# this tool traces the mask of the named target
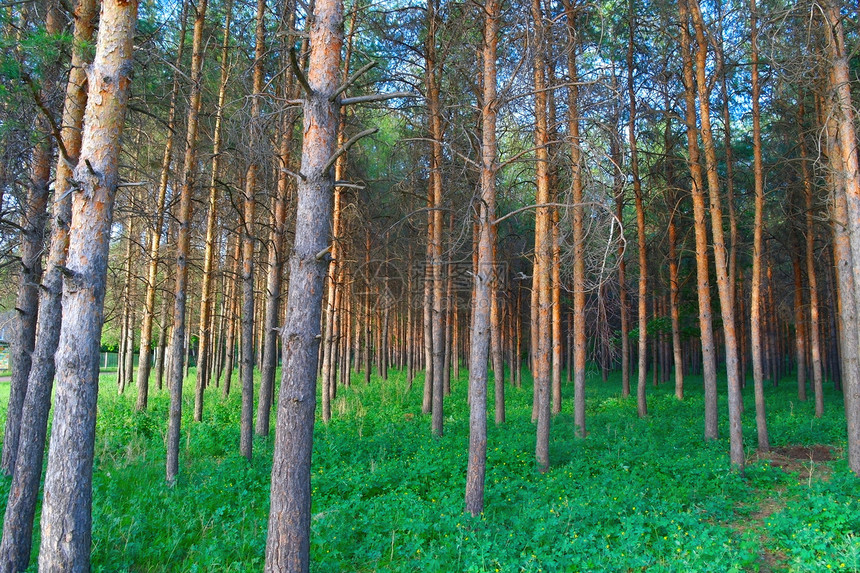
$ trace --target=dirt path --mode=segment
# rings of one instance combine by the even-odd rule
[[[766,523],[770,516],[784,509],[787,499],[782,494],[786,492],[786,487],[776,487],[771,490],[757,490],[756,494],[765,495],[754,504],[759,508],[747,517],[730,524],[739,534],[750,532],[757,537],[760,549],[758,564],[760,573],[770,573],[788,570],[787,557],[785,553],[774,547]],[[771,466],[779,468],[788,474],[797,474],[798,482],[810,484],[814,480],[830,480],[831,468],[825,463],[834,459],[832,447],[824,445],[804,446],[794,445],[776,448],[764,454],[759,454],[758,459],[768,461]]]

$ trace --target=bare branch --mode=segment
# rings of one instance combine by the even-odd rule
[[[296,77],[302,87],[308,96],[312,95],[312,90],[308,83],[308,82],[298,63],[295,50],[291,49],[289,53],[290,61],[291,66]]]
[[[343,84],[330,96],[329,100],[333,102],[345,91],[359,79],[363,75],[378,64],[375,61],[367,64],[361,68]]]
[[[345,153],[349,148],[362,138],[374,134],[380,130],[377,128],[372,128],[363,131],[355,135],[342,145],[343,146],[336,151],[328,161],[321,172],[326,173],[332,167],[339,157]]]
[[[341,106],[351,105],[353,104],[374,102],[383,101],[396,98],[409,98],[420,97],[419,95],[409,92],[392,92],[394,93],[375,94],[345,98],[341,100]]]

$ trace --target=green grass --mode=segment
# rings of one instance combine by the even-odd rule
[[[351,389],[341,389],[329,424],[316,423],[313,465],[312,569],[316,571],[755,571],[765,567],[795,571],[860,570],[860,525],[859,480],[850,473],[842,456],[845,432],[841,396],[829,389],[824,418],[814,419],[812,402],[798,403],[792,381],[766,390],[772,445],[827,444],[835,447],[837,460],[809,467],[813,477],[803,478],[756,459],[752,388],[747,388],[744,426],[749,468],[743,477],[729,469],[724,382],[721,391],[721,440],[704,443],[701,378],[689,377],[685,402],[675,401],[670,384],[648,389],[650,417],[637,419],[635,399],[621,399],[618,377],[603,385],[595,375],[587,383],[588,439],[575,440],[572,421],[572,388],[566,386],[563,413],[553,420],[550,452],[553,468],[543,476],[535,470],[530,388],[507,389],[508,424],[496,429],[490,411],[486,506],[484,515],[473,519],[463,514],[468,425],[465,372],[453,383],[454,393],[446,399],[445,436],[431,438],[429,417],[420,414],[422,376],[408,393],[402,373],[394,372],[386,383],[376,377],[368,387],[358,375]],[[134,395],[116,396],[115,374],[102,374],[94,482],[93,570],[97,571],[261,571],[266,537],[272,438],[256,438],[253,464],[238,456],[240,399],[236,390],[225,403],[216,389],[207,393],[203,423],[192,423],[193,377],[186,383],[180,479],[174,488],[164,486],[164,442],[168,402],[166,392],[154,393],[148,413],[133,413]],[[9,483],[3,479],[0,492],[4,506]]]

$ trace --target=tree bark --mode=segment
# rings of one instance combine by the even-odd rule
[[[80,0],[74,9],[74,46],[65,98],[61,136],[69,161],[60,158],[57,164],[54,191],[58,199],[54,205],[52,234],[47,266],[40,295],[38,325],[32,363],[22,410],[19,448],[9,492],[0,541],[0,572],[24,571],[29,566],[35,512],[37,504],[55,370],[54,356],[59,343],[62,315],[62,273],[60,269],[65,266],[69,239],[69,224],[71,220],[71,205],[72,169],[81,151],[81,129],[87,98],[87,83],[86,72],[87,56],[84,46],[92,40],[96,13],[96,2],[92,0]]]
[[[838,218],[836,228],[842,221],[847,226],[837,232],[848,237],[839,236],[839,241],[848,245],[840,244],[840,278],[839,287],[843,320],[842,325],[843,387],[848,435],[848,457],[849,467],[860,476],[860,379],[857,362],[859,337],[857,331],[857,309],[860,304],[860,228],[860,169],[858,165],[857,144],[851,95],[848,58],[844,43],[844,34],[838,5],[831,0],[824,3],[831,57],[831,88],[833,95],[834,137],[838,142],[838,151],[841,156],[841,170],[833,170],[840,179],[835,198],[838,204],[844,203],[844,213],[834,213]],[[849,273],[852,281],[848,284]]]
[[[426,44],[426,67],[427,101],[431,139],[429,196],[432,197],[433,217],[432,233],[430,243],[432,278],[432,383],[432,397],[431,406],[433,435],[441,436],[443,432],[444,414],[444,373],[444,323],[443,318],[444,304],[443,291],[444,287],[442,257],[443,214],[442,207],[442,143],[443,133],[440,97],[440,65],[436,50],[438,18],[437,9],[437,0],[428,0],[428,30]]]
[[[699,100],[701,131],[706,163],[706,170],[709,194],[716,276],[722,316],[728,391],[729,413],[730,455],[732,465],[742,472],[745,460],[743,448],[741,418],[742,398],[740,391],[740,380],[737,339],[734,316],[733,285],[729,284],[728,269],[728,257],[724,239],[723,222],[715,146],[711,129],[710,116],[709,90],[706,76],[707,44],[705,37],[704,24],[698,0],[689,0],[698,47],[696,55],[696,69]],[[769,448],[766,438],[766,428],[763,396],[757,401],[756,416],[759,432],[759,448],[765,451]],[[757,105],[757,98],[753,97],[753,106]]]
[[[188,287],[188,259],[190,255],[190,229],[192,218],[192,198],[197,170],[197,138],[199,114],[201,102],[201,71],[203,56],[203,37],[207,0],[198,0],[195,10],[190,78],[191,89],[189,99],[186,134],[186,147],[184,159],[178,218],[176,278],[172,340],[170,345],[171,367],[169,375],[170,401],[167,440],[166,467],[166,481],[171,484],[175,481],[178,471],[178,465],[183,383],[185,366],[186,324],[186,303]]]
[[[81,187],[73,196],[69,246],[63,297],[63,321],[56,360],[57,368],[54,416],[47,465],[41,521],[39,571],[86,571],[90,569],[92,476],[98,385],[99,355],[110,231],[118,176],[119,148],[129,89],[137,2],[106,0],[102,4],[98,39],[94,60],[89,73],[89,93],[99,97],[89,97],[86,108],[80,158],[73,177]]]
[[[474,314],[471,331],[469,383],[469,446],[465,495],[465,507],[467,512],[476,517],[483,512],[487,442],[487,368],[491,337],[492,307],[492,299],[497,288],[497,276],[494,259],[495,249],[495,215],[497,160],[497,75],[496,62],[499,33],[500,3],[496,0],[487,0],[484,5],[484,39],[482,49],[482,68],[483,89],[481,97],[482,144],[481,151],[481,198],[478,217],[479,224],[478,267],[474,282]],[[497,400],[496,424],[504,423],[504,416],[500,421]],[[495,388],[498,394],[498,380]]]
[[[580,35],[577,25],[579,7],[573,0],[564,0],[564,7],[569,35],[568,64],[568,72],[570,83],[568,90],[568,116],[570,143],[573,214],[572,236],[573,242],[573,363],[567,366],[574,371],[574,423],[576,427],[576,435],[581,438],[586,436],[585,405],[586,334],[585,321],[585,258],[583,222],[584,210],[583,204],[582,149],[579,103],[579,78],[576,58]]]
[[[175,137],[176,102],[179,90],[179,74],[175,72],[170,99],[168,115],[166,140],[162,160],[155,213],[155,221],[150,231],[148,272],[146,293],[141,326],[141,336],[140,355],[137,376],[138,395],[135,407],[138,411],[147,410],[152,356],[152,347],[151,342],[154,317],[160,245],[165,213],[166,198]],[[184,52],[187,15],[187,3],[183,0],[179,41],[175,63],[175,69],[180,69]],[[158,349],[160,360],[157,365],[163,366],[163,342],[162,337],[167,331],[162,327],[160,331]],[[157,367],[157,389],[161,389],[163,369]]]
[[[209,187],[205,242],[203,274],[202,276],[199,333],[198,339],[200,349],[196,380],[194,411],[194,421],[202,421],[204,391],[211,377],[209,362],[212,332],[210,326],[213,303],[214,265],[218,194],[218,178],[220,170],[222,125],[229,70],[228,64],[232,7],[232,0],[227,0],[225,7],[224,27],[221,48],[221,58],[219,88],[213,136],[213,152]]]
[[[49,187],[55,143],[51,128],[52,118],[46,117],[46,113],[54,114],[56,105],[52,103],[59,70],[59,62],[46,65],[38,94],[33,94],[45,108],[35,120],[37,141],[30,156],[30,179],[27,191],[26,202],[20,223],[20,270],[15,308],[17,321],[11,352],[12,371],[0,470],[4,475],[11,475],[14,471],[19,445],[23,409],[35,346],[40,297],[39,288],[43,275],[42,256],[45,245],[45,227],[49,216],[47,208],[50,191]],[[62,29],[61,17],[57,4],[53,1],[48,4],[45,33],[50,36],[60,33]]]
[[[269,572],[308,572],[310,563],[309,550],[311,496],[310,473],[316,393],[316,380],[325,261],[316,255],[328,246],[332,211],[331,200],[334,181],[328,164],[335,151],[340,112],[335,92],[340,82],[340,57],[343,41],[342,29],[343,9],[341,0],[316,0],[315,18],[310,37],[311,50],[307,82],[310,89],[305,95],[304,112],[304,134],[301,169],[304,178],[299,178],[295,239],[292,252],[287,317],[283,333],[284,363],[280,392],[272,474],[271,499],[265,570]]]
[[[629,5],[630,14],[629,39],[627,57],[627,85],[630,110],[629,114],[628,131],[630,147],[631,170],[637,217],[637,235],[639,258],[638,302],[638,325],[639,329],[638,344],[638,373],[637,396],[637,411],[640,418],[647,415],[646,387],[647,381],[647,325],[648,321],[647,308],[647,249],[645,229],[645,218],[641,182],[639,171],[638,154],[636,135],[636,98],[635,94],[633,62],[635,21],[635,9],[634,0],[630,0]]]
[[[750,333],[752,353],[753,375],[756,409],[757,414],[758,444],[760,450],[767,451],[769,445],[764,416],[763,374],[762,369],[762,332],[761,301],[764,197],[759,100],[761,95],[758,77],[757,19],[755,0],[750,1],[751,16],[751,36],[753,119],[754,175],[755,203],[753,258],[751,286],[750,321]]]
[[[536,433],[536,459],[540,472],[549,471],[550,393],[550,321],[551,299],[551,232],[550,221],[551,213],[549,207],[538,207],[536,217],[535,242],[535,265],[534,280],[537,291],[537,307],[533,307],[532,313],[537,312],[537,345],[533,358],[534,362],[537,424]],[[536,50],[534,57],[534,80],[536,125],[535,129],[537,205],[546,205],[550,198],[550,186],[547,115],[546,66],[543,48],[545,44],[545,34],[542,10],[540,0],[532,0],[532,15]]]
[[[688,145],[688,163],[692,178],[691,194],[694,211],[694,219],[697,285],[699,316],[705,398],[705,440],[718,439],[718,429],[716,363],[713,333],[707,246],[707,227],[705,215],[704,183],[700,161],[695,101],[696,83],[694,77],[689,28],[689,10],[686,0],[678,0],[681,28],[681,46],[683,61],[683,77],[685,89],[685,117]]]

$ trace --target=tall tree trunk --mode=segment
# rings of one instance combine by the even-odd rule
[[[823,411],[823,390],[819,311],[818,288],[814,259],[815,237],[815,232],[813,206],[813,184],[808,161],[808,153],[806,145],[806,139],[802,129],[804,110],[802,100],[798,106],[799,120],[799,145],[804,191],[805,233],[805,263],[807,276],[809,303],[809,350],[813,379],[813,386],[816,402],[816,411]],[[802,393],[800,393],[800,380],[798,380],[799,399],[806,401],[806,389],[804,384]]]
[[[171,370],[169,374],[170,398],[166,461],[166,478],[168,483],[174,483],[178,470],[178,463],[182,400],[182,390],[185,366],[184,348],[186,343],[186,301],[188,294],[188,259],[190,255],[190,229],[192,218],[193,193],[197,171],[197,139],[198,123],[201,100],[201,71],[203,56],[203,37],[207,0],[198,0],[195,10],[190,78],[191,88],[189,100],[186,134],[186,147],[184,159],[178,218],[176,277],[172,340],[171,345]]]
[[[498,288],[494,257],[495,251],[495,215],[497,160],[497,73],[496,62],[499,33],[500,3],[496,0],[487,0],[484,5],[484,39],[482,49],[482,70],[483,90],[481,96],[482,145],[481,150],[481,199],[479,213],[478,271],[475,275],[473,308],[474,314],[471,331],[469,383],[469,445],[465,494],[465,507],[467,512],[476,517],[483,512],[486,465],[487,435],[487,367],[491,338],[491,304],[494,291]],[[496,422],[500,424],[497,405]]]
[[[621,241],[617,250],[618,266],[619,298],[620,330],[621,348],[622,397],[628,397],[630,393],[630,377],[629,366],[630,362],[628,310],[629,306],[627,292],[626,278],[625,243]],[[623,154],[622,155],[621,135],[617,130],[613,130],[610,139],[610,151],[613,167],[613,187],[616,206],[616,216],[617,222],[623,229],[623,212],[624,208],[625,176],[622,170]],[[620,113],[617,103],[613,107],[613,125],[617,127],[620,121]],[[613,69],[612,81],[615,91],[617,91],[617,78]]]
[[[13,343],[11,349],[12,371],[0,470],[4,475],[12,475],[18,451],[23,409],[35,345],[40,296],[39,289],[43,275],[42,256],[45,244],[45,228],[48,217],[47,205],[50,193],[49,185],[55,144],[52,126],[55,105],[51,103],[56,88],[59,62],[46,65],[39,90],[34,89],[34,97],[42,111],[36,120],[36,136],[38,140],[32,151],[30,159],[30,179],[27,191],[26,202],[20,223],[20,270],[15,308],[17,321]],[[49,2],[44,32],[50,37],[62,31],[62,18],[55,2]]]
[[[199,339],[200,352],[196,379],[194,413],[194,421],[202,421],[204,390],[209,383],[211,373],[208,367],[211,339],[210,321],[213,304],[213,284],[218,194],[218,178],[220,170],[222,125],[229,70],[228,64],[232,8],[232,0],[227,0],[225,7],[224,27],[222,39],[219,89],[213,137],[213,152],[209,187],[203,274],[202,279],[199,330]]]
[[[742,403],[737,340],[734,315],[733,294],[734,285],[729,284],[728,269],[728,256],[725,244],[716,152],[711,127],[708,83],[706,76],[707,44],[705,37],[704,24],[698,0],[690,0],[698,48],[696,55],[696,68],[700,113],[701,132],[706,161],[706,170],[709,193],[714,256],[717,282],[722,317],[728,390],[730,453],[732,465],[742,471],[745,461],[743,448],[741,418]],[[765,451],[768,449],[763,396],[756,403],[756,417],[759,430],[759,448]],[[753,106],[757,105],[755,96]]]
[[[72,217],[63,296],[63,321],[56,358],[57,368],[54,414],[45,480],[41,520],[40,571],[86,571],[90,569],[92,476],[98,387],[99,353],[111,223],[118,179],[119,149],[129,88],[137,7],[137,1],[103,0],[101,7],[98,41],[89,79],[89,93],[100,95],[87,100],[80,158],[73,177],[80,184],[79,192],[73,194]]]
[[[232,380],[236,361],[236,324],[237,320],[236,311],[238,304],[238,289],[239,285],[238,268],[241,250],[241,235],[237,233],[234,246],[232,250],[232,257],[230,273],[230,288],[226,308],[228,325],[225,340],[225,367],[224,382],[222,388],[222,395],[225,400],[231,391]]]
[[[574,371],[574,421],[577,436],[586,437],[585,404],[586,334],[585,321],[585,257],[583,220],[584,212],[583,201],[582,152],[578,86],[579,78],[576,57],[580,34],[577,25],[579,7],[571,0],[565,0],[564,5],[567,21],[568,32],[570,36],[568,54],[568,72],[570,83],[568,90],[568,116],[570,143],[573,214],[573,355],[573,363],[567,366]]]
[[[534,362],[537,424],[536,435],[536,459],[540,472],[549,471],[550,393],[550,369],[551,249],[550,207],[537,207],[535,237],[535,267],[534,280],[537,291],[537,304],[531,312],[537,313],[537,345],[533,358]],[[549,204],[550,188],[547,112],[546,67],[544,50],[545,36],[542,10],[540,0],[532,0],[532,15],[536,50],[534,57],[534,80],[536,125],[535,129],[537,205]]]
[[[686,0],[678,0],[681,28],[681,45],[683,61],[683,75],[685,90],[685,117],[688,145],[688,163],[691,174],[691,194],[694,212],[694,220],[698,303],[705,400],[705,439],[717,439],[718,433],[716,362],[713,333],[707,246],[707,226],[705,214],[704,185],[699,153],[695,98],[696,84],[694,77],[689,28],[689,10]]]
[[[166,200],[175,135],[176,102],[179,90],[179,73],[174,73],[173,85],[169,105],[166,140],[162,160],[155,213],[155,221],[150,230],[149,245],[149,258],[146,293],[141,326],[141,350],[137,375],[137,384],[138,394],[135,408],[139,411],[147,410],[152,356],[152,348],[151,344],[155,305],[161,235],[164,222]],[[174,69],[179,70],[181,65],[184,51],[187,19],[187,2],[183,0],[179,41]],[[163,325],[160,331],[158,347],[159,355],[163,354],[164,343],[161,336],[167,332]],[[163,370],[157,369],[157,386],[160,391]],[[159,364],[163,366],[163,355]]]
[[[284,356],[272,474],[271,500],[265,571],[308,572],[310,563],[309,550],[311,495],[310,471],[316,392],[316,379],[325,261],[317,255],[328,247],[332,208],[331,201],[334,184],[330,164],[335,151],[340,112],[336,94],[340,79],[340,57],[343,41],[342,29],[343,9],[341,0],[317,0],[310,40],[311,49],[304,108],[304,133],[301,168],[304,178],[299,178],[295,238],[292,254],[287,314],[283,337]]]
[[[431,404],[432,420],[432,432],[438,436],[442,436],[444,419],[444,377],[443,373],[444,363],[443,279],[442,252],[443,219],[442,204],[442,166],[443,162],[442,145],[443,134],[440,97],[440,64],[436,50],[438,18],[437,9],[437,0],[428,0],[428,30],[426,44],[426,70],[427,96],[431,144],[430,173],[430,195],[432,199],[433,232],[430,243],[433,293],[432,318],[432,400]]]
[[[757,415],[758,441],[759,450],[767,451],[769,444],[766,427],[759,423],[759,408],[764,406],[762,360],[762,330],[761,301],[763,237],[763,220],[764,200],[760,118],[760,88],[758,76],[757,21],[755,0],[750,1],[751,16],[751,38],[753,118],[754,173],[755,205],[753,259],[751,286],[750,320],[754,391]],[[762,422],[765,414],[761,409]]]
[[[858,158],[853,106],[851,98],[849,65],[844,43],[844,34],[838,5],[831,0],[824,3],[827,22],[831,56],[831,87],[833,91],[833,115],[835,119],[836,137],[841,155],[842,169],[834,171],[841,180],[836,199],[845,201],[845,216],[842,220],[847,224],[848,241],[850,248],[850,265],[853,281],[851,285],[845,284],[848,280],[840,281],[839,287],[844,319],[853,318],[852,322],[843,319],[842,330],[843,334],[842,355],[854,361],[858,354],[857,309],[860,304],[860,233],[860,168]],[[860,474],[860,382],[858,378],[856,362],[852,364],[844,362],[842,370],[844,375],[843,386],[848,434],[848,464],[855,473]],[[839,263],[843,265],[849,260],[846,252]]]
[[[96,11],[96,0],[80,0],[75,8],[74,40],[71,65],[64,103],[62,141],[68,160],[61,156],[56,167],[55,194],[59,198],[54,205],[52,234],[47,266],[40,295],[38,325],[32,363],[22,410],[19,447],[6,507],[0,543],[0,571],[23,571],[29,566],[35,512],[37,503],[55,370],[54,356],[58,347],[62,316],[62,268],[66,263],[71,215],[71,188],[73,176],[72,169],[81,151],[81,129],[87,98],[86,88],[87,84],[86,72],[87,56],[84,46],[92,40]]]
[[[679,258],[677,250],[677,230],[676,217],[681,199],[679,195],[674,189],[675,182],[670,162],[667,158],[667,187],[674,190],[668,193],[668,205],[670,212],[668,226],[668,236],[669,280],[670,286],[669,301],[671,321],[673,357],[675,376],[675,397],[679,400],[684,400],[684,376],[682,347],[680,329],[679,293],[680,289],[679,268]],[[669,155],[671,125],[671,120],[667,119],[664,135],[665,153]]]
[[[327,423],[331,417],[331,403],[336,393],[337,365],[336,361],[337,335],[339,316],[338,307],[341,296],[342,286],[339,281],[341,249],[340,238],[342,234],[342,208],[343,192],[341,187],[336,186],[334,190],[333,219],[333,236],[327,273],[327,281],[328,285],[325,309],[322,374],[322,418]],[[348,80],[358,8],[356,3],[352,10],[350,20],[350,30],[346,42],[343,70],[343,81]],[[346,154],[341,154],[337,159],[335,166],[335,181],[344,180],[346,166]],[[340,148],[345,142],[345,123],[342,115],[338,127],[337,144]]]
[[[646,388],[647,362],[647,250],[645,228],[645,218],[641,182],[639,171],[638,154],[636,135],[636,101],[633,64],[635,21],[635,7],[634,0],[629,0],[629,16],[630,20],[627,59],[627,85],[630,109],[628,128],[631,162],[631,170],[637,217],[637,234],[639,258],[638,303],[638,324],[639,328],[638,345],[638,364],[637,409],[639,417],[647,416]]]

